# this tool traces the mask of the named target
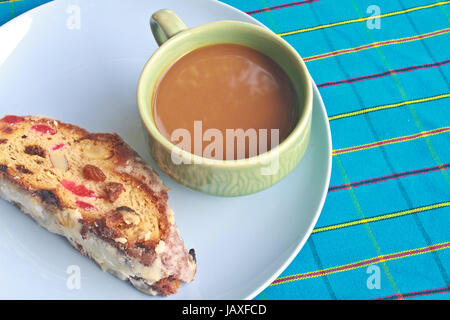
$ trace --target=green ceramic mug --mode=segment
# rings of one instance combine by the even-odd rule
[[[280,181],[295,168],[303,156],[309,143],[312,113],[312,84],[306,66],[297,52],[284,40],[269,30],[249,23],[234,21],[219,21],[191,28],[187,28],[183,22],[172,11],[165,9],[153,14],[150,22],[154,37],[160,46],[145,65],[138,83],[137,98],[140,115],[145,128],[151,155],[159,167],[175,181],[192,189],[218,196],[239,196],[254,193],[265,189]],[[155,124],[152,111],[153,95],[160,78],[171,64],[187,53],[201,47],[223,43],[230,43],[248,46],[265,54],[281,66],[293,83],[297,96],[298,103],[297,108],[298,122],[289,136],[276,147],[255,157],[237,160],[215,160],[201,157],[185,151],[173,144],[160,133]]]

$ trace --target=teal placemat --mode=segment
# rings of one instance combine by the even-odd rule
[[[308,242],[290,266],[256,299],[450,299],[450,172],[450,28],[450,1],[414,0],[307,0],[291,2],[280,0],[225,0],[224,2],[246,12],[266,25],[296,48],[304,59],[319,88],[327,109],[333,138],[333,168],[329,192],[321,217]],[[47,1],[22,0],[18,1],[0,1],[0,25],[21,13]]]

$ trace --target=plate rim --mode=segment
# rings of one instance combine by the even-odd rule
[[[331,177],[332,163],[332,138],[329,123],[327,121],[326,129],[327,141],[330,147],[328,151],[326,181],[324,189],[321,196],[318,208],[313,217],[306,233],[302,237],[302,238],[298,243],[296,247],[292,252],[289,257],[266,282],[247,296],[244,300],[251,300],[253,299],[270,285],[292,262],[294,260],[310,237],[313,230],[322,212],[327,195]],[[311,78],[313,85],[313,103],[316,98],[326,120],[328,117],[324,103],[319,91],[313,79]]]
[[[326,119],[328,119],[327,111],[321,95],[314,80],[311,78],[313,89],[313,105],[316,99],[324,118],[327,144],[328,144],[327,170],[324,187],[320,199],[317,209],[312,218],[306,233],[300,236],[301,240],[297,244],[294,250],[289,254],[289,258],[285,260],[269,278],[241,300],[252,300],[270,285],[292,262],[304,246],[307,241],[310,237],[313,230],[323,209],[324,204],[327,196],[331,177],[332,165],[332,138],[330,124]],[[232,11],[237,15],[244,16],[252,23],[270,30],[267,26],[244,12],[230,5],[217,0],[196,0],[191,2],[196,4],[202,2],[211,3],[217,6],[225,8]],[[20,23],[20,21],[24,16],[33,15],[39,15],[39,11],[57,5],[57,1],[53,0],[37,6],[11,19],[2,25],[1,24],[0,29],[15,23]],[[59,5],[62,1],[58,1]]]
[[[332,142],[331,129],[328,121],[326,121],[326,131],[327,141],[330,147],[328,151],[327,171],[325,187],[320,199],[319,205],[310,224],[306,233],[299,242],[289,257],[269,279],[247,296],[243,300],[252,300],[272,283],[292,262],[301,250],[308,239],[309,239],[314,228],[322,211],[327,195],[331,177],[332,161]],[[238,14],[246,16],[255,24],[271,30],[267,26],[246,13],[232,6],[217,0],[195,0],[198,1],[212,2],[214,3],[232,10]],[[316,97],[320,108],[324,115],[325,119],[329,119],[324,102],[313,78],[310,76],[313,89],[313,104]],[[299,52],[300,57],[302,57]]]

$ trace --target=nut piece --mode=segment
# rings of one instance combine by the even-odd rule
[[[128,225],[138,225],[140,222],[140,218],[136,212],[130,208],[125,206],[121,206],[123,207],[116,208],[116,212],[119,212],[122,216],[124,222]]]
[[[115,242],[119,242],[119,243],[123,244],[127,243],[127,239],[122,237],[120,238],[115,238],[114,240]]]
[[[105,160],[111,158],[112,154],[109,150],[102,145],[96,143],[90,140],[82,140],[80,143],[82,147],[82,153],[87,159],[94,160]]]
[[[101,169],[95,166],[91,165],[86,165],[83,169],[83,174],[84,178],[98,182],[102,182],[106,180],[106,176],[105,175]]]
[[[69,170],[69,164],[64,154],[56,152],[49,152],[49,156],[50,160],[55,168],[60,170],[65,171]]]
[[[122,206],[117,208],[116,208],[113,214],[121,217],[121,222],[123,221],[124,222],[126,226],[134,225],[138,225],[140,222],[140,218],[138,214],[132,209],[126,206]]]
[[[152,232],[150,231],[148,231],[144,234],[143,239],[145,241],[149,241],[151,238]]]
[[[110,202],[113,203],[117,200],[121,193],[125,190],[122,184],[120,183],[112,182],[110,182],[106,184],[104,190],[106,199]]]

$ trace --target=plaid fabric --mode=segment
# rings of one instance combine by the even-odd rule
[[[305,60],[312,76],[319,88],[328,112],[333,139],[333,168],[329,192],[322,214],[310,239],[291,264],[257,299],[450,299],[450,187],[450,83],[450,1],[416,0],[307,0],[291,2],[284,0],[223,0],[228,4],[248,13],[266,25],[296,48]],[[22,0],[0,2],[0,24],[27,10],[47,1]]]

